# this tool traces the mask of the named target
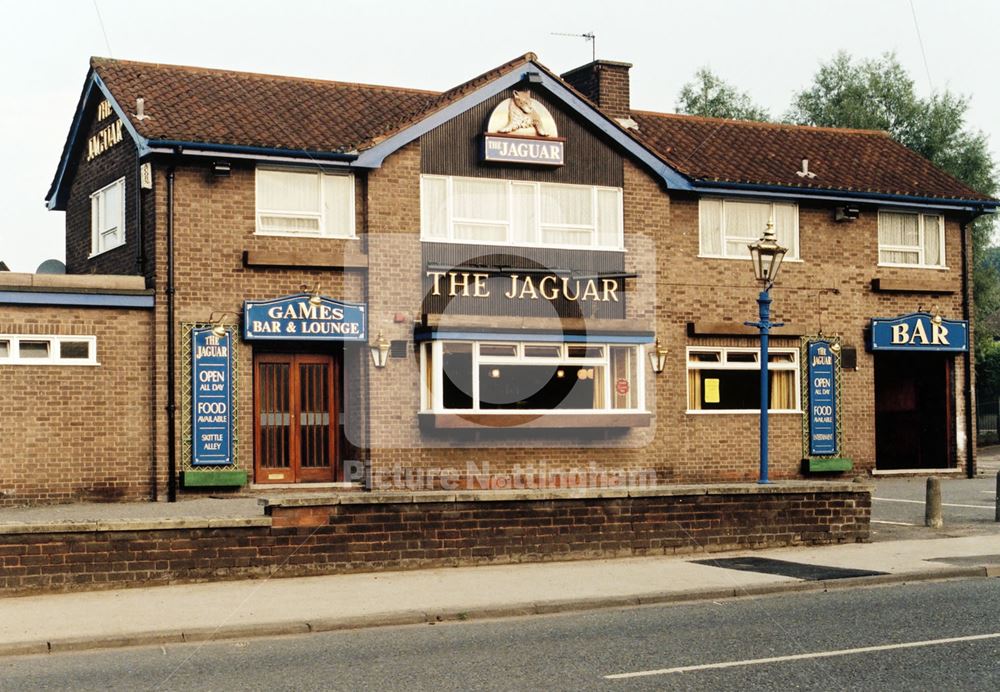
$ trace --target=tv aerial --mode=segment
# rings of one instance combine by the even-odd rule
[[[592,61],[596,61],[596,35],[592,32],[580,34],[552,32],[551,35],[570,37],[583,38],[591,43],[592,49]]]

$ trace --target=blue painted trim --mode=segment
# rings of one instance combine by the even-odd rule
[[[655,338],[652,332],[640,334],[617,334],[597,333],[579,334],[527,332],[460,331],[456,330],[422,330],[415,334],[415,341],[419,342],[441,340],[504,341],[527,342],[590,343],[641,344],[653,343]]]
[[[92,68],[86,80],[73,120],[68,138],[61,157],[56,176],[53,182],[46,200],[46,208],[51,210],[60,208],[59,197],[63,182],[83,124],[83,113],[95,87],[99,90],[120,119],[132,138],[141,156],[148,153],[148,146],[145,138],[138,134],[131,122],[95,70]]]
[[[670,189],[692,190],[691,183],[682,175],[665,164],[647,148],[625,133],[607,118],[532,63],[527,63],[517,67],[457,101],[392,136],[360,155],[357,161],[358,167],[379,168],[387,156],[405,145],[489,98],[522,81],[528,71],[539,75],[541,84],[555,97],[561,100],[585,120],[635,157],[661,177]]]
[[[358,155],[333,152],[324,152],[293,149],[261,147],[172,140],[156,139],[148,142],[151,151],[157,148],[175,149],[179,147],[184,154],[183,149],[189,149],[200,151],[267,156],[267,155],[299,158],[309,161],[318,159],[345,162],[352,162],[358,159]]]
[[[878,193],[864,193],[827,189],[793,188],[784,186],[737,183],[719,183],[698,181],[692,189],[696,192],[707,194],[721,194],[728,191],[733,194],[770,197],[820,199],[831,201],[853,202],[862,201],[883,201],[894,205],[987,213],[995,213],[1000,204],[996,201],[960,200]]]
[[[117,294],[83,293],[44,292],[30,291],[0,291],[0,304],[51,306],[101,307],[120,308],[154,308],[155,300],[153,295],[135,295]]]

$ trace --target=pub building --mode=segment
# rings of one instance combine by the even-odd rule
[[[760,347],[754,320],[758,290],[747,249],[771,227],[786,254],[775,287],[768,367],[771,479],[844,479],[882,473],[973,473],[975,461],[971,343],[971,221],[998,206],[879,132],[766,124],[631,110],[628,63],[597,60],[559,76],[529,53],[442,92],[93,58],[46,202],[66,217],[66,276],[0,274],[0,382],[5,392],[0,504],[95,499],[168,499],[207,491],[477,489],[754,481],[758,473]]]

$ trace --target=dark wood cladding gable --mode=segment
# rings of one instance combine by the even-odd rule
[[[530,89],[533,97],[549,110],[555,120],[559,136],[565,138],[565,165],[553,168],[527,164],[510,165],[480,162],[482,137],[493,109],[500,103],[511,96],[513,89],[509,89],[477,105],[421,137],[421,173],[446,175],[623,187],[623,156],[580,118],[562,108],[541,89]]]
[[[465,244],[423,243],[423,290],[422,313],[427,314],[444,314],[549,317],[620,319],[625,318],[626,296],[632,280],[617,278],[617,300],[597,301],[569,300],[561,296],[552,301],[539,297],[535,299],[509,299],[503,296],[511,286],[511,275],[532,276],[535,283],[544,275],[582,277],[619,276],[625,272],[623,252]],[[481,272],[491,274],[486,284],[489,297],[449,296],[447,289],[441,290],[441,295],[433,296],[433,283],[427,272],[433,268],[438,271]]]

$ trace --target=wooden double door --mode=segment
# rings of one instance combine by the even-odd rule
[[[333,355],[298,353],[293,354],[261,353],[254,357],[255,461],[255,483],[287,483],[336,481],[338,472],[339,427],[337,417],[339,394],[337,387],[339,382],[338,361]]]

